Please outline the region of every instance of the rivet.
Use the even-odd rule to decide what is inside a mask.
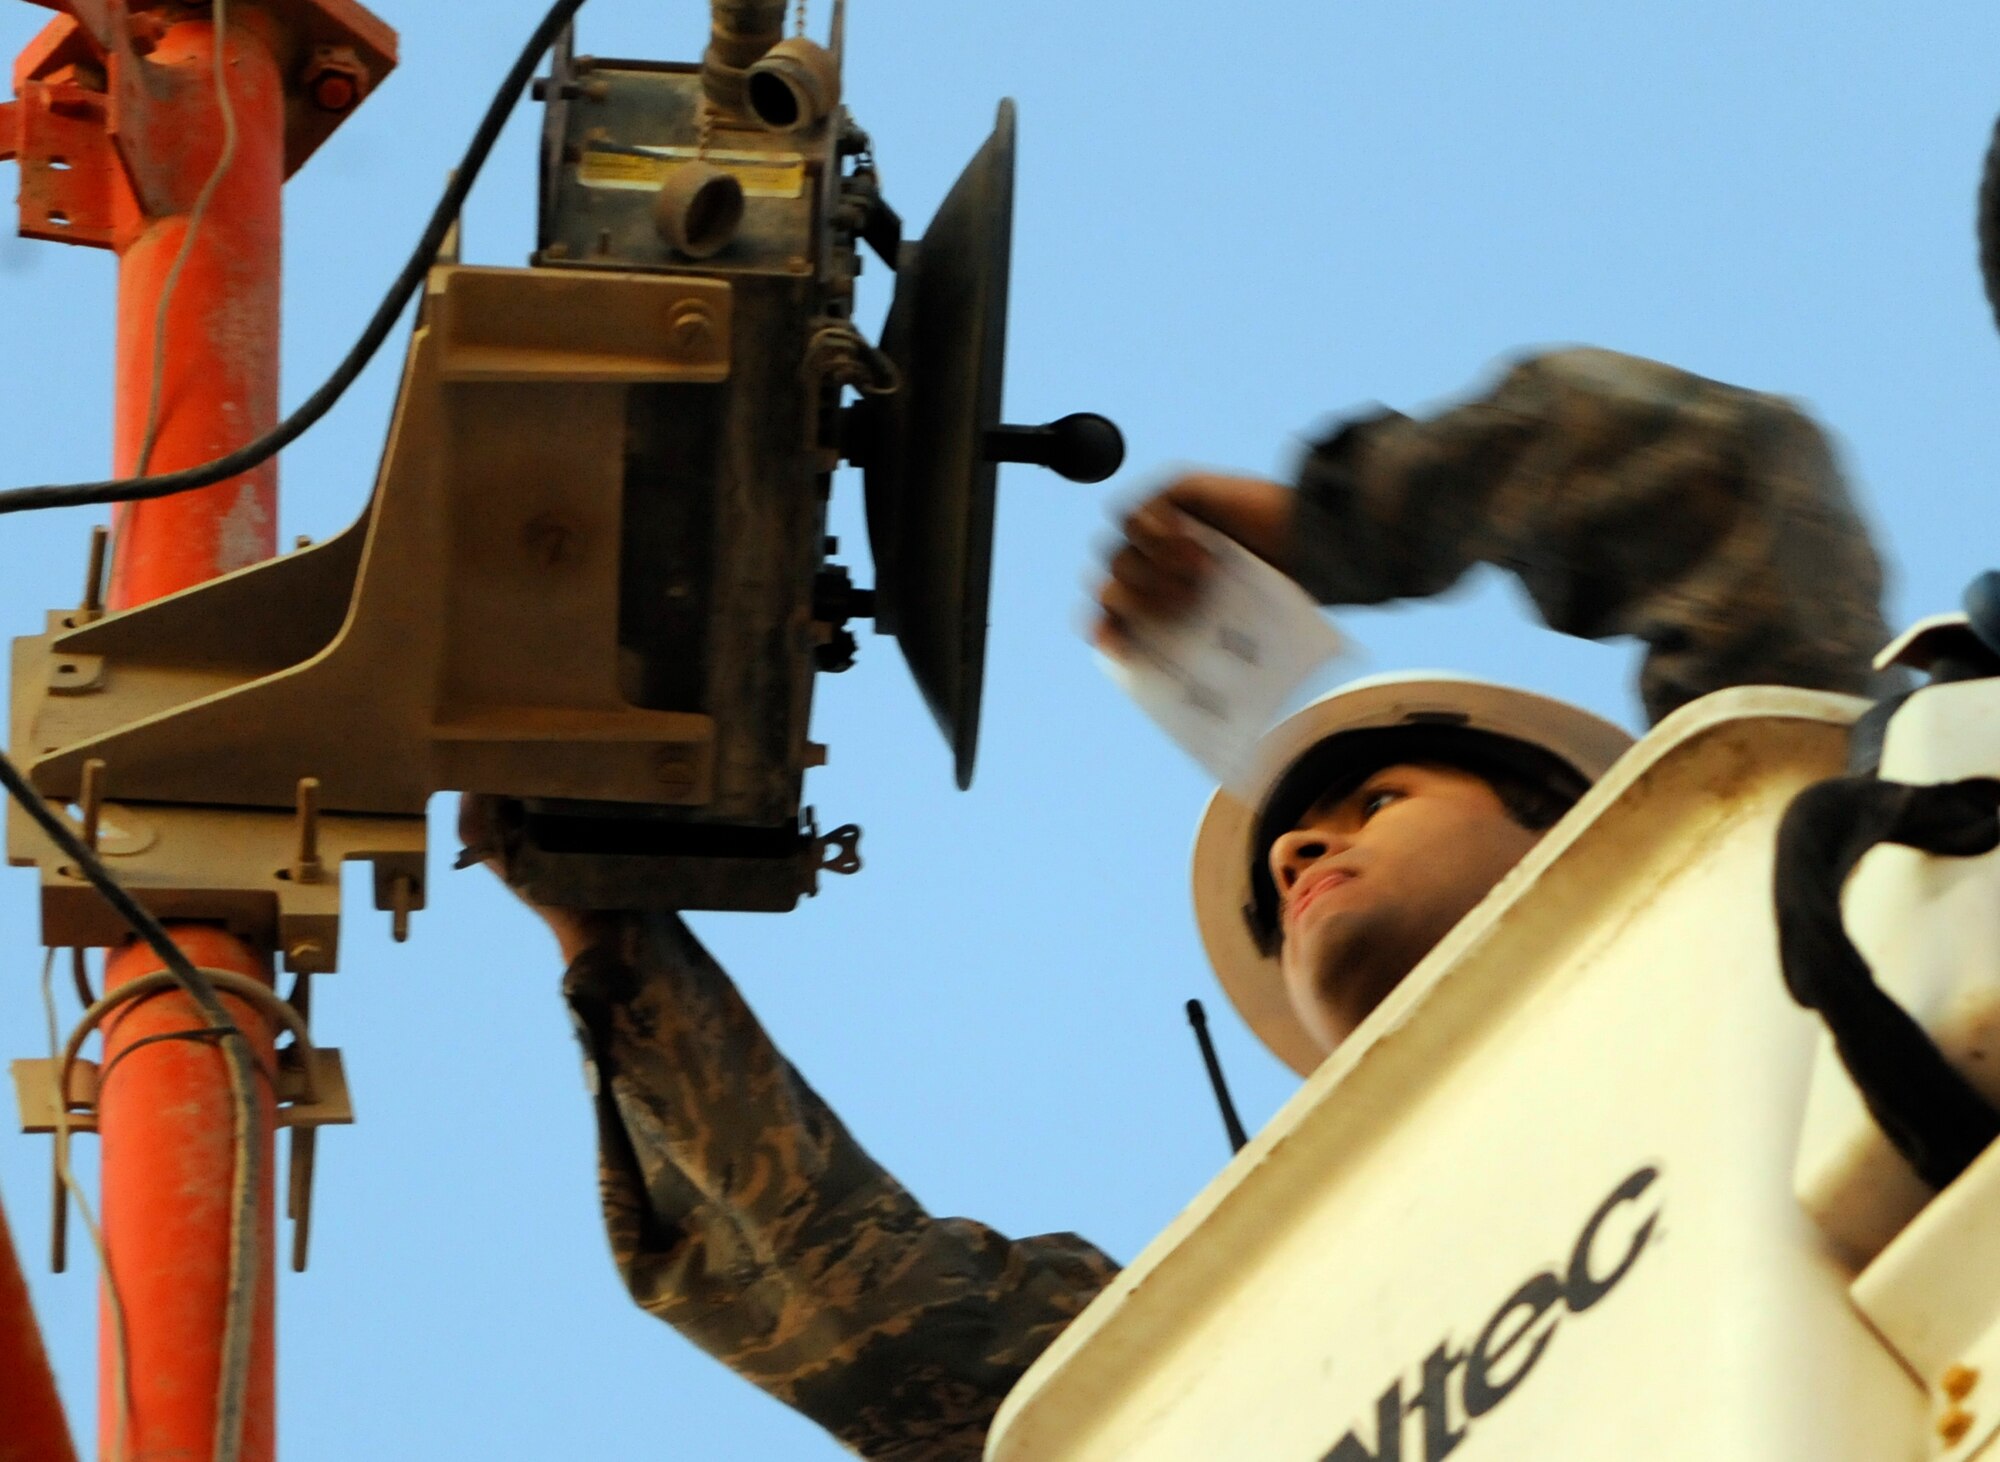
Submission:
[[[1972,1413],[1954,1405],[1940,1418],[1938,1425],[1939,1436],[1949,1446],[1956,1446],[1969,1432],[1975,1419]]]

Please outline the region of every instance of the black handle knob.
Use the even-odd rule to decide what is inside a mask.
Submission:
[[[1963,603],[1973,631],[1985,645],[1996,654],[2000,654],[2000,571],[1987,571],[1975,579],[1966,591]]]
[[[1094,413],[1076,413],[1042,426],[1000,426],[986,433],[983,454],[987,461],[1025,463],[1047,467],[1071,481],[1088,484],[1104,481],[1121,468],[1126,454],[1123,434],[1111,420]]]

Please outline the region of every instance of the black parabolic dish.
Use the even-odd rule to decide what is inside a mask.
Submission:
[[[987,630],[997,468],[983,453],[987,433],[1000,424],[1006,340],[1016,145],[1014,103],[1002,102],[994,131],[953,187],[921,241],[904,245],[898,257],[898,284],[881,345],[900,371],[901,389],[872,403],[878,413],[864,481],[876,576],[875,627],[897,637],[913,676],[953,752],[958,786],[970,786],[976,754]]]

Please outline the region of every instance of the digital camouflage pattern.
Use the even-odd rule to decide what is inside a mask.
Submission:
[[[1300,473],[1293,571],[1324,604],[1368,604],[1441,592],[1481,561],[1515,572],[1550,627],[1586,638],[1635,635],[1648,646],[1639,688],[1650,720],[1714,688],[1758,682],[1872,695],[1900,686],[1900,677],[1873,677],[1870,659],[1891,638],[1880,612],[1882,571],[1823,432],[1789,401],[1715,382],[1663,364],[1596,349],[1569,349],[1528,358],[1511,368],[1491,394],[1424,421],[1389,412],[1345,425],[1310,451]]]
[[[934,1219],[864,1151],[771,1042],[724,972],[675,916],[629,915],[571,965],[564,988],[585,1044],[599,1120],[602,1204],[616,1265],[637,1302],[761,1388],[800,1410],[861,1456],[907,1462],[979,1458],[991,1418],[1013,1382],[1116,1273],[1117,1266],[1087,1241],[1068,1234],[1013,1240],[969,1219]]]
[[[1012,1240],[968,1219],[935,1219],[865,1153],[772,1044],[725,974],[676,917],[627,915],[600,920],[601,937],[571,967],[564,986],[585,1046],[599,1119],[603,1205],[616,1264],[638,1303],[865,1457],[924,1462],[979,1458],[992,1414],[1021,1373],[1117,1272],[1112,1260],[1074,1234]],[[1650,717],[1726,684],[1765,682],[1867,693],[1870,656],[1888,637],[1878,609],[1882,574],[1821,432],[1789,403],[1606,351],[1570,349],[1517,364],[1488,397],[1422,421],[1387,412],[1343,428],[1311,451],[1300,474],[1293,570],[1325,603],[1366,603],[1441,592],[1479,561],[1516,571],[1551,627],[1590,638],[1634,634],[1649,645],[1641,687]]]

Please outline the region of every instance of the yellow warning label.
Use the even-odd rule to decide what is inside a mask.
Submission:
[[[578,180],[591,187],[650,189],[659,187],[674,168],[696,160],[695,149],[663,148],[637,152],[587,150],[577,168]],[[738,178],[746,197],[795,199],[804,192],[805,168],[803,159],[795,156],[711,151],[702,160]]]

